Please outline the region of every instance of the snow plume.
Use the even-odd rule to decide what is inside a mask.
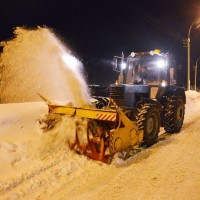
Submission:
[[[68,103],[70,102],[75,106],[82,106],[89,103],[89,95],[87,86],[83,75],[83,67],[80,61],[76,58],[75,58],[50,29],[38,27],[37,29],[16,28],[14,31],[14,39],[0,43],[3,48],[3,52],[0,56],[0,103],[16,103],[27,102],[42,101],[38,94],[39,93],[51,101],[56,101]],[[68,143],[74,143],[77,131],[83,144],[85,144],[87,124],[87,120],[83,120],[66,116],[54,115],[47,114],[45,119],[39,119],[44,122],[39,125],[45,126],[45,123],[53,128],[36,136],[35,140],[30,143],[27,143],[24,148],[27,149],[26,156],[31,155],[34,157],[43,157],[59,150],[68,148]]]
[[[79,106],[88,104],[89,100],[89,95],[87,86],[83,76],[82,69],[83,67],[80,61],[73,56],[51,30],[47,28],[28,29],[19,27],[14,30],[14,36],[13,40],[1,42],[1,46],[3,47],[3,51],[0,57],[0,68],[1,72],[0,81],[0,86],[1,94],[0,99],[1,103],[30,102],[41,100],[38,94],[38,92],[50,100],[62,101],[67,102],[71,101],[74,105]]]

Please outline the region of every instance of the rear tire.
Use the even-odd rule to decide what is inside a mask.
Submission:
[[[160,130],[160,116],[159,111],[156,107],[155,105],[144,103],[145,104],[141,104],[139,109],[138,110],[137,118],[137,122],[139,129],[144,131],[144,136],[143,140],[146,145],[149,146],[153,145],[156,141],[158,137],[158,134]]]
[[[182,98],[178,96],[176,96],[172,95],[174,96],[169,96],[165,97],[164,106],[163,120],[164,130],[169,133],[176,133],[180,131],[182,127],[184,119],[185,109],[185,105]]]

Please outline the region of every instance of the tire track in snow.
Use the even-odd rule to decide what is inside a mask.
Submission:
[[[63,173],[69,175],[73,173],[79,169],[81,165],[84,166],[84,160],[79,158],[79,156],[72,153],[67,152],[63,152],[55,156],[50,156],[49,161],[45,162],[41,162],[41,165],[35,168],[30,171],[25,172],[20,176],[16,178],[16,177],[6,182],[0,182],[0,199],[28,199],[30,195],[30,193],[32,193],[30,199],[34,199],[42,194],[48,192],[48,185],[54,184],[58,181],[57,185],[59,185],[59,176],[63,176]],[[35,198],[32,197],[35,196]]]
[[[115,177],[115,181],[122,178],[126,168],[122,168],[118,169],[112,166],[111,168],[103,164],[96,168],[97,162],[88,160],[83,156],[79,156],[75,154],[67,152],[59,152],[56,156],[52,155],[52,158],[45,162],[41,162],[40,166],[37,165],[35,168],[23,173],[22,175],[6,182],[0,182],[0,199],[8,199],[12,200],[19,199],[35,199],[39,200],[50,199],[60,199],[61,195],[64,197],[68,197],[72,198],[72,194],[76,193],[74,199],[80,195],[85,195],[91,197],[91,195],[86,193],[92,191],[95,187],[102,188],[98,191],[104,191],[111,192],[104,188],[107,184],[111,186],[115,182],[111,179]],[[187,114],[187,118],[180,133],[186,133],[196,122],[196,121],[200,116],[197,111],[191,114]],[[169,137],[165,142],[161,142],[157,147],[161,150],[160,146],[164,146],[168,140],[169,143]],[[137,158],[138,162],[142,162],[142,158]],[[154,157],[154,152],[149,153]],[[77,185],[77,180],[74,179],[78,179],[80,180]],[[94,166],[94,169],[91,167]],[[104,176],[101,175],[104,173]],[[123,182],[125,183],[125,179]],[[102,195],[105,196],[106,194]],[[144,156],[145,159],[145,153]]]

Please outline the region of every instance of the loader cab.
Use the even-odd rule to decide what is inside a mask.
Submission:
[[[125,73],[125,80],[124,80],[126,84],[132,84],[151,85],[159,85],[162,79],[166,79],[166,74],[164,70],[160,68],[162,68],[166,67],[164,61],[165,60],[160,60],[160,65],[163,65],[159,67],[158,68],[156,61],[152,61],[147,57],[138,57],[134,58],[130,56],[127,60],[127,67]]]
[[[184,118],[186,100],[185,89],[176,85],[176,66],[172,55],[168,53],[164,54],[157,50],[146,52],[132,53],[125,59],[123,53],[121,57],[115,57],[114,61],[115,65],[114,69],[118,69],[119,66],[119,78],[117,84],[110,84],[110,96],[116,103],[131,121],[136,121],[139,130],[144,130],[144,143],[151,145],[155,143],[158,137],[158,134],[161,126],[163,126],[165,131],[171,133],[175,133],[180,131],[182,127]],[[118,65],[117,59],[119,59],[119,65]]]
[[[166,53],[167,54],[162,53],[161,54],[159,50],[153,50],[155,51],[146,52],[132,53],[126,58],[123,57],[123,53],[121,57],[114,57],[114,70],[120,72],[119,77],[118,83],[129,84],[133,85],[137,84],[142,85],[147,85],[151,86],[153,85],[157,86],[161,85],[165,86],[166,85],[176,85],[176,74],[175,65],[176,65],[172,54]]]
[[[159,50],[153,50],[155,51],[145,52],[132,53],[126,58],[124,58],[124,54],[120,57],[114,57],[114,70],[119,72],[119,77],[116,84],[111,84],[110,89],[110,97],[116,100],[119,105],[123,106],[129,106],[134,107],[139,100],[146,98],[153,99],[157,99],[163,91],[165,91],[168,86],[176,85],[176,78],[175,63],[172,55],[168,53],[165,54],[160,52]]]

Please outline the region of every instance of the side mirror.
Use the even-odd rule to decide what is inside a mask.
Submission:
[[[117,59],[119,58],[115,57],[113,59],[113,70],[119,72],[120,70],[119,71],[118,60]]]

